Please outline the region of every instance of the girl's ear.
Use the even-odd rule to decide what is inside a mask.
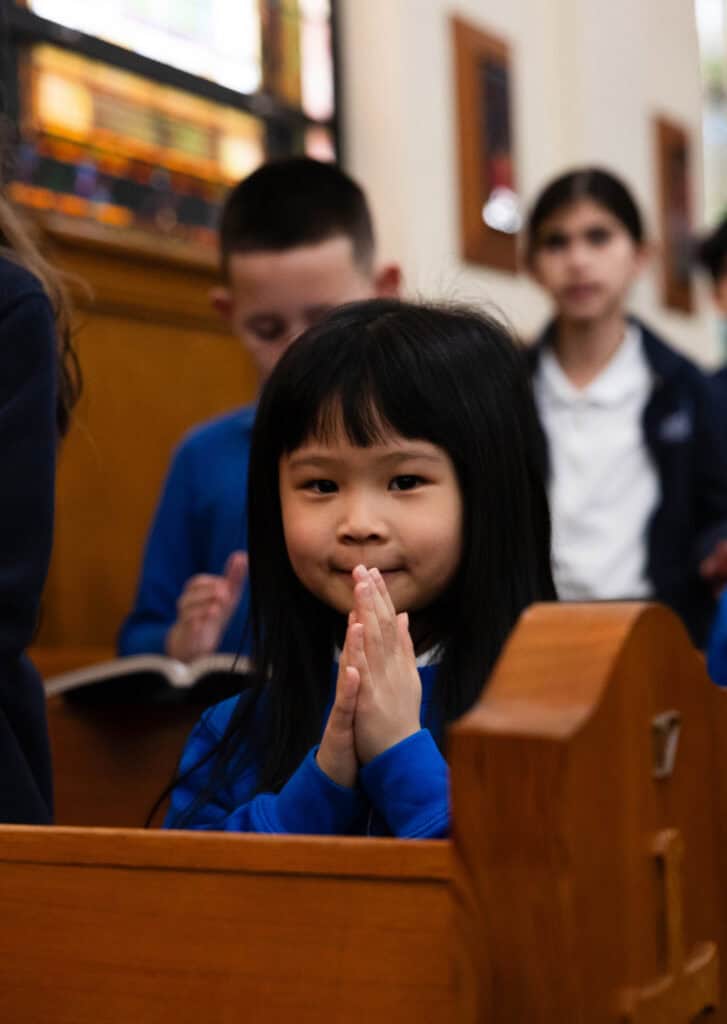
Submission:
[[[393,263],[385,265],[377,270],[374,277],[374,286],[377,298],[400,298],[402,286],[402,271],[398,264]]]

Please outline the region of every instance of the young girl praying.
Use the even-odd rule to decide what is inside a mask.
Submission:
[[[500,323],[469,311],[376,300],[344,307],[304,334],[280,361],[263,392],[255,425],[249,471],[249,553],[257,685],[203,713],[182,756],[166,824],[173,827],[285,833],[352,834],[440,837],[449,832],[448,771],[442,751],[445,725],[465,712],[479,695],[518,616],[533,601],[552,599],[549,516],[542,477],[537,421],[523,355]]]

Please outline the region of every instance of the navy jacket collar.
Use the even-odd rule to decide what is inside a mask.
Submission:
[[[642,321],[630,315],[629,322],[635,324],[641,330],[644,353],[657,383],[665,381],[677,374],[684,365],[684,358],[674,351],[664,342]],[[527,355],[531,373],[535,372],[541,355],[545,347],[553,342],[555,331],[555,320],[551,320],[532,346],[528,346]]]

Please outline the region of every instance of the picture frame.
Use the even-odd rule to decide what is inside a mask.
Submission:
[[[668,308],[691,315],[695,310],[692,268],[693,228],[691,139],[688,131],[684,126],[670,118],[658,114],[653,121],[653,128],[656,164],[659,233],[661,240],[661,292],[663,304]]]
[[[466,261],[506,272],[514,273],[518,270],[517,233],[521,225],[520,201],[518,196],[513,123],[513,73],[511,48],[507,41],[458,17],[452,17],[450,21],[454,55],[458,149],[459,215],[462,256]]]

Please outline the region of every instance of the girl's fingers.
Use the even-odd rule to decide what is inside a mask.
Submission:
[[[397,639],[396,618],[396,613],[385,583],[379,570],[374,568],[369,573],[372,584],[374,596],[374,608],[377,616],[382,637],[387,645],[395,644]]]
[[[349,666],[353,668],[357,671],[359,678],[360,686],[366,686],[370,684],[371,678],[368,662],[365,651],[364,628],[361,623],[354,623],[349,631],[349,641],[348,648]]]
[[[396,614],[383,578],[378,570],[367,570],[362,565],[353,572],[356,583],[354,590],[354,606],[357,619],[364,627],[364,643],[367,666],[370,671],[370,678],[379,679],[386,673],[387,663],[396,650],[399,644],[396,621]]]
[[[353,648],[357,642],[357,638],[352,638],[352,625],[348,626],[339,664],[339,668],[334,703],[331,714],[335,711],[347,714],[353,714],[360,683],[360,675],[358,669],[353,663]],[[345,722],[337,722],[336,724],[345,725]]]
[[[339,678],[347,666],[351,664],[350,647],[351,628],[356,621],[355,613],[352,610],[348,615],[346,632],[339,662]]]
[[[340,683],[341,678],[345,673],[346,669],[350,663],[349,649],[350,645],[350,629],[353,622],[354,613],[350,611],[348,618],[347,627],[343,645],[339,660],[339,670],[337,684],[337,688]]]
[[[358,670],[352,666],[346,666],[341,675],[335,705],[340,716],[352,721],[355,713],[357,696],[360,685],[360,676]]]
[[[381,572],[377,569],[372,569],[371,574],[378,592],[392,617],[396,617],[396,611],[385,581]]]
[[[354,571],[355,584],[354,589],[354,609],[357,621],[364,626],[366,637],[366,643],[374,642],[381,642],[381,632],[375,604],[375,587],[368,571],[364,566],[359,566]]]
[[[412,638],[409,629],[409,618],[408,613],[404,612],[396,616],[397,629],[404,653],[409,656],[415,659],[415,653]]]

